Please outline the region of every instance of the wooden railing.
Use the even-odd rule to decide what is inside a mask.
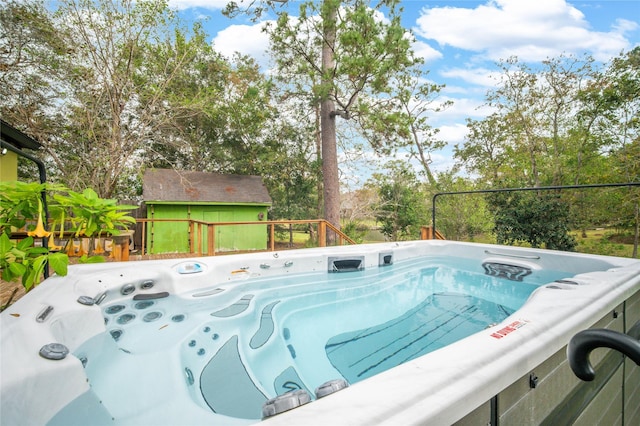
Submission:
[[[421,227],[421,240],[427,240],[434,239],[444,240],[446,239],[443,234],[436,230],[435,233],[435,239],[434,237],[434,231],[432,226],[425,226]]]
[[[197,220],[185,219],[155,219],[137,218],[137,223],[141,225],[141,255],[145,255],[145,251],[147,247],[147,226],[156,222],[188,222],[189,244],[189,250],[191,254],[198,255],[210,255],[212,256],[216,254],[216,241],[215,243],[216,230],[218,227],[243,225],[248,226],[255,225],[268,226],[268,233],[267,250],[271,251],[275,251],[275,238],[276,226],[288,226],[309,224],[309,226],[316,225],[318,246],[322,247],[326,246],[327,236],[327,231],[335,233],[337,241],[337,245],[352,244],[357,244],[357,243],[330,223],[323,219],[305,220],[248,221],[238,222],[206,222]],[[153,246],[153,240],[149,243]]]

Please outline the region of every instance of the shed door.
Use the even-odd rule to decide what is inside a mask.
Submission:
[[[222,251],[236,249],[235,245],[236,241],[235,234],[239,231],[237,226],[226,225],[224,226],[217,226],[215,232],[215,249]],[[213,207],[210,209],[205,209],[203,212],[203,216],[202,220],[206,222],[234,222],[234,209],[231,207]],[[206,242],[206,234],[204,238]]]

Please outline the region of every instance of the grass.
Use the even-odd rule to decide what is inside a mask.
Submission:
[[[584,238],[581,232],[573,232],[572,234],[578,243],[576,249],[578,252],[585,253],[606,255],[632,258],[633,250],[632,238],[602,229],[595,230],[587,230]]]

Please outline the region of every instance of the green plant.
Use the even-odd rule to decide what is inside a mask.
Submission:
[[[99,237],[106,233],[113,235],[119,235],[121,231],[119,228],[135,223],[135,219],[127,214],[122,210],[131,210],[137,208],[137,206],[129,205],[117,205],[117,201],[113,199],[101,199],[93,189],[87,188],[81,193],[69,191],[65,194],[59,193],[53,196],[60,206],[69,208],[72,214],[69,218],[75,229],[75,236]],[[64,214],[65,210],[60,211]]]
[[[37,217],[42,218],[42,192],[49,190],[60,190],[65,188],[61,186],[48,184],[27,183],[16,181],[0,182],[0,232],[11,235],[12,228],[20,229],[26,226],[28,220],[32,220]]]
[[[364,240],[368,232],[368,228],[364,227],[362,223],[356,220],[348,221],[342,224],[342,232],[358,243],[362,243]]]
[[[18,182],[0,182],[0,270],[4,280],[11,281],[21,278],[23,285],[27,291],[37,284],[44,272],[45,267],[49,265],[58,275],[67,275],[68,257],[61,253],[50,253],[48,247],[34,247],[34,236],[45,239],[52,234],[45,229],[43,218],[43,207],[42,194],[49,189],[61,190],[63,186]],[[14,229],[19,229],[25,227],[28,221],[32,221],[37,216],[36,225],[28,224],[31,229],[27,233],[27,238],[14,242],[11,238]]]
[[[71,222],[76,237],[83,236],[93,238],[106,234],[117,235],[130,224],[135,223],[135,219],[127,215],[126,211],[137,207],[117,205],[116,200],[100,198],[94,190],[86,189],[81,193],[72,191],[61,185],[17,182],[0,182],[0,269],[3,280],[11,281],[21,278],[22,284],[27,291],[39,282],[48,264],[57,275],[66,275],[69,259],[67,253],[51,251],[52,246],[44,244],[53,232],[47,231],[43,213],[43,202],[42,195],[51,192],[54,196],[46,199],[54,218],[53,226],[59,225],[60,237],[64,237],[64,227],[67,220]],[[84,256],[79,259],[80,263],[92,263],[105,261],[102,256]],[[26,227],[27,237],[21,240],[12,237],[13,232]],[[34,246],[34,238],[43,238],[43,247]]]
[[[54,270],[56,274],[63,276],[67,274],[68,258],[65,253],[50,253],[47,247],[33,247],[34,239],[30,236],[15,243],[10,240],[8,234],[2,233],[0,236],[0,270],[2,270],[2,278],[7,281],[12,281],[21,277],[24,288],[28,291],[39,281],[47,264]]]
[[[135,224],[135,219],[127,215],[126,210],[131,210],[138,207],[131,205],[118,205],[116,200],[100,198],[93,189],[87,188],[81,193],[70,191],[55,194],[54,198],[60,208],[56,210],[56,219],[54,223],[58,223],[60,227],[60,234],[64,234],[64,226],[66,218],[70,221],[74,230],[75,237],[87,237],[92,239],[90,246],[90,254],[93,254],[93,240],[96,238],[100,239],[104,234],[119,235],[122,227],[126,229],[130,224]]]
[[[508,194],[494,194],[490,197],[495,219],[494,230],[498,244],[528,243],[535,248],[544,247],[548,249],[574,251],[578,241],[569,233],[569,223],[570,217],[568,207],[557,194],[541,194],[512,192]]]

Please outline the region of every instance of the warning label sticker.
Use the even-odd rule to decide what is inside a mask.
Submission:
[[[517,330],[521,328],[526,325],[530,321],[524,320],[517,320],[495,332],[490,335],[496,339],[500,339]]]

